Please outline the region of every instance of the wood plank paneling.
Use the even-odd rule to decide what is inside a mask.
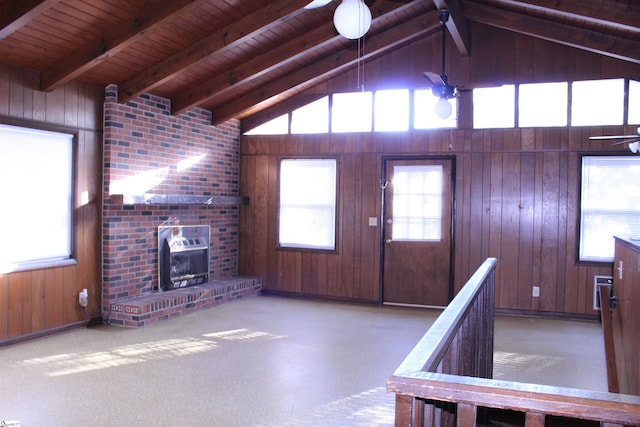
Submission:
[[[453,140],[462,140],[462,151],[445,151],[458,157],[456,174],[455,271],[455,288],[459,288],[482,259],[491,256],[498,257],[496,305],[500,309],[596,315],[591,306],[592,284],[594,274],[611,274],[608,266],[584,266],[576,263],[577,213],[579,164],[577,151],[568,151],[569,142],[546,143],[553,149],[544,150],[545,138],[568,139],[568,133],[523,132],[505,131],[502,138],[497,137],[499,130],[467,131],[453,131]],[[280,156],[308,155],[300,145],[288,144],[290,152],[284,152],[278,140],[251,142],[251,148],[262,147],[266,154],[243,154],[243,183],[253,203],[242,208],[242,249],[254,252],[240,256],[241,274],[255,274],[265,278],[263,285],[266,290],[377,302],[379,298],[380,268],[380,227],[368,227],[368,217],[380,217],[381,160],[390,153],[384,143],[390,142],[402,155],[421,155],[425,153],[405,151],[407,146],[416,147],[414,140],[424,141],[424,134],[415,133],[401,138],[381,137],[372,133],[370,138],[382,141],[378,152],[338,153],[340,168],[338,254],[299,253],[277,250],[277,170]],[[326,135],[331,153],[316,153],[318,157],[334,155],[343,144],[341,135]],[[532,286],[540,286],[540,297],[532,297]],[[362,151],[365,144],[354,148]],[[479,147],[468,153],[469,147]],[[508,140],[508,151],[503,145]],[[441,150],[449,144],[440,144]],[[583,147],[589,144],[584,138]],[[262,137],[252,136],[252,141]]]
[[[9,309],[9,301],[8,297],[9,291],[9,283],[7,275],[0,274],[0,313],[8,313]],[[0,315],[0,341],[9,337],[9,315]]]
[[[0,115],[3,119],[20,124],[21,120],[37,126],[64,126],[78,133],[76,156],[75,195],[74,255],[77,265],[16,272],[0,271],[0,341],[11,341],[25,335],[42,333],[48,330],[67,326],[100,314],[101,276],[101,234],[102,136],[102,110],[104,94],[104,89],[79,83],[71,83],[55,91],[46,93],[38,90],[39,75],[35,72],[0,64]],[[89,305],[85,314],[78,304],[78,292],[85,287],[89,292]]]
[[[8,308],[7,312],[8,330],[8,337],[16,337],[24,334],[23,315],[25,308],[23,302],[23,273],[16,273],[8,276]]]
[[[498,257],[496,302],[498,308],[528,312],[550,312],[596,316],[592,303],[593,275],[611,275],[611,265],[584,265],[576,262],[579,203],[579,153],[616,149],[587,141],[589,135],[604,130],[600,128],[573,128],[471,129],[471,93],[461,92],[459,129],[415,131],[392,133],[339,134],[243,137],[241,153],[243,164],[252,165],[240,179],[245,189],[258,188],[267,197],[245,207],[251,229],[242,235],[256,241],[241,243],[258,250],[250,256],[242,256],[239,272],[262,276],[264,289],[291,292],[303,291],[320,296],[378,301],[380,277],[380,229],[366,226],[367,217],[380,215],[381,162],[384,156],[452,155],[456,157],[454,289],[458,290],[485,258]],[[475,50],[469,58],[461,58],[453,51],[447,64],[452,82],[459,83],[453,75],[469,77],[469,87],[490,82],[516,83],[622,77],[640,78],[640,67],[570,48],[474,24],[472,31],[478,47],[491,46],[490,50]],[[276,249],[276,220],[277,166],[279,156],[304,156],[337,155],[341,162],[340,181],[339,250],[337,254],[306,253],[299,264],[295,258],[285,260]],[[366,62],[367,75],[373,76],[365,88],[375,91],[382,82],[413,82],[417,87],[424,84],[414,77],[424,72],[425,62],[416,58],[415,52],[428,51],[432,39],[428,38],[395,50],[392,56]],[[354,91],[348,78],[343,76],[322,84],[322,90],[327,92]],[[303,268],[292,283],[287,282],[281,269]],[[607,127],[606,133],[624,132],[623,127]],[[532,297],[532,286],[540,286],[540,297]]]

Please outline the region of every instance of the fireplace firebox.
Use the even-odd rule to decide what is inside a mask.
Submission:
[[[178,226],[158,226],[159,274],[159,290],[164,291],[207,283],[209,275],[209,255],[210,227],[202,225],[182,225]]]

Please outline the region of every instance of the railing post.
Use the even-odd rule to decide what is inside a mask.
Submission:
[[[539,413],[527,412],[525,416],[525,427],[544,427],[545,423],[545,415]]]
[[[457,427],[476,426],[477,408],[475,405],[460,403],[457,406]]]
[[[408,395],[396,394],[395,411],[395,427],[413,427],[412,420],[412,405],[413,397]]]

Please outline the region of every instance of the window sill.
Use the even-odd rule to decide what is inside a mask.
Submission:
[[[20,264],[9,264],[0,266],[0,274],[7,274],[26,271],[53,268],[70,266],[77,265],[77,261],[74,259],[63,259],[65,260],[45,261],[28,263]]]

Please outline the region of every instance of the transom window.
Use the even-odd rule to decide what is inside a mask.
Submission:
[[[620,78],[570,82],[528,83],[473,89],[473,127],[477,129],[526,127],[589,126],[640,124],[640,82]],[[438,118],[433,108],[438,99],[430,89],[419,88],[414,90],[400,88],[367,92],[339,93],[330,95],[275,119],[246,133],[248,135],[289,133],[289,117],[291,122],[291,133],[362,132],[406,131],[410,129],[429,129],[456,128],[458,119],[457,101],[455,97],[449,100],[452,107],[452,115],[445,119]]]
[[[556,82],[554,83],[545,83],[523,84],[519,85],[518,108],[518,127],[543,127],[566,126],[568,121],[568,82]]]
[[[624,101],[625,91],[623,79],[611,79],[605,80],[577,81],[572,83],[571,124],[577,126],[618,125],[622,125],[624,120]]]

